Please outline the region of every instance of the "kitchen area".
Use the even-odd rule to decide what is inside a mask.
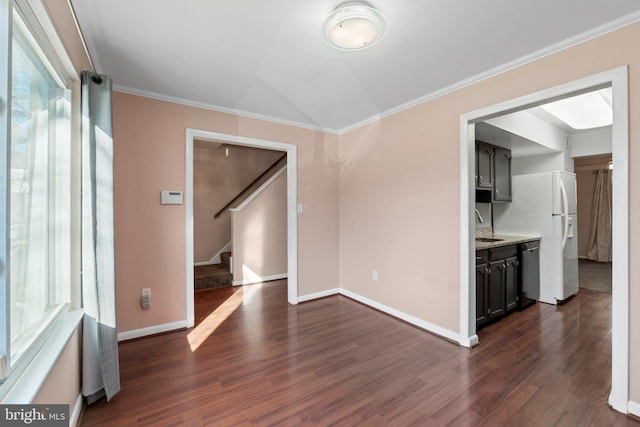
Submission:
[[[611,122],[598,121],[593,105],[599,103],[611,108],[610,89],[603,89],[552,103],[565,103],[570,110],[586,109],[586,124],[565,121],[552,113],[554,105],[550,104],[489,119],[475,125],[476,138],[475,153],[475,235],[476,297],[475,306],[477,330],[539,302],[553,305],[570,303],[579,290],[579,256],[578,242],[593,240],[593,228],[577,221],[579,216],[590,217],[592,212],[585,212],[584,206],[592,207],[593,194],[587,194],[583,188],[580,202],[574,161],[611,153]]]

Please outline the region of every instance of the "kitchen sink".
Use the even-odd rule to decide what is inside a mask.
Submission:
[[[481,237],[477,237],[475,238],[476,242],[497,242],[505,240],[503,239],[495,238]]]

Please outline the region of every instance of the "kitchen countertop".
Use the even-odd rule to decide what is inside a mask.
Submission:
[[[480,242],[476,240],[475,244],[476,250],[490,249],[510,245],[522,243],[531,241],[540,240],[540,236],[530,235],[528,236],[520,235],[492,234],[491,235],[477,236],[478,237],[487,237],[501,240],[493,242]]]

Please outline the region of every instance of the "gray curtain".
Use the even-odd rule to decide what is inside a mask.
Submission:
[[[109,400],[120,391],[120,387],[115,304],[115,267],[114,244],[113,189],[113,152],[111,90],[112,83],[109,77],[84,71],[82,75],[82,299],[85,312],[83,323],[83,357],[82,392],[90,404],[105,396]]]
[[[611,217],[612,211],[612,171],[607,169],[596,170],[597,175],[592,207],[591,226],[587,257],[592,260],[603,262],[611,262],[612,234]]]

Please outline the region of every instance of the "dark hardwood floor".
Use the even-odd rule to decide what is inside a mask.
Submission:
[[[610,294],[585,290],[566,304],[558,307],[538,303],[480,331],[481,344],[473,349],[465,349],[339,295],[292,306],[286,303],[286,281],[258,285],[198,291],[196,299],[197,328],[120,344],[122,391],[110,403],[100,402],[84,410],[81,426],[265,425],[301,426],[354,425],[385,426],[640,426],[637,422],[610,409],[606,404],[610,385]]]

